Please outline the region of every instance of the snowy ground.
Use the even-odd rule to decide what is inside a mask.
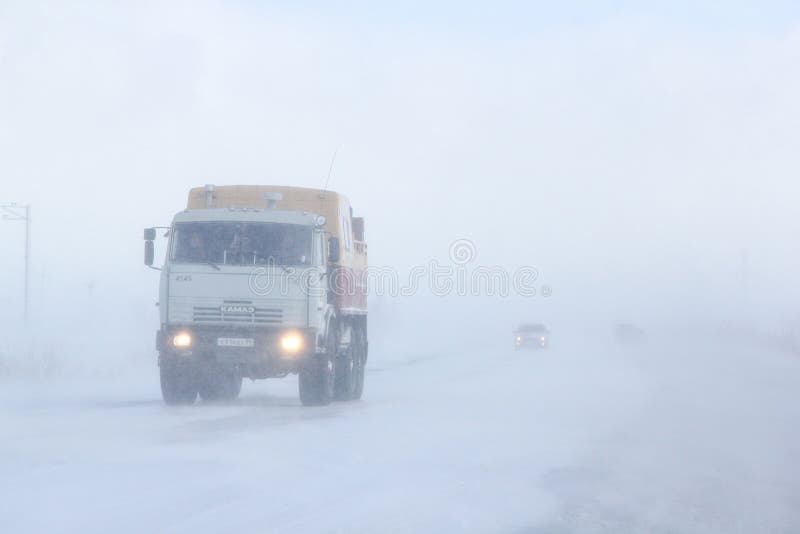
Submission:
[[[709,346],[691,348],[686,342],[669,347],[617,350],[560,343],[548,352],[481,352],[372,359],[364,401],[321,408],[300,408],[294,378],[245,384],[241,400],[231,404],[170,408],[162,406],[154,368],[147,367],[116,378],[0,381],[0,532],[271,532],[275,533],[504,532],[515,534],[555,532],[800,532],[800,360],[786,354]]]

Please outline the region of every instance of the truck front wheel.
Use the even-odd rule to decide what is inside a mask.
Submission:
[[[163,400],[168,405],[189,405],[194,403],[198,393],[197,380],[193,369],[186,366],[176,366],[161,362],[160,367],[160,382]]]
[[[320,406],[330,404],[333,398],[334,392],[335,365],[336,359],[336,345],[335,338],[330,337],[326,353],[313,356],[300,370],[298,379],[300,400],[304,406]]]

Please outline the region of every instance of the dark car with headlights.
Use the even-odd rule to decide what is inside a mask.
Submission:
[[[514,332],[514,346],[515,350],[530,349],[543,349],[549,347],[550,337],[550,332],[543,324],[533,323],[525,323],[518,326]]]

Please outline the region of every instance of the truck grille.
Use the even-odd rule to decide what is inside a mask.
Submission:
[[[278,308],[263,308],[253,307],[250,302],[236,301],[225,301],[224,306],[193,306],[193,318],[194,322],[201,323],[205,322],[214,323],[261,324],[281,324],[283,321],[283,310]],[[223,312],[226,305],[232,305],[245,308],[249,307],[255,310],[251,313],[247,311]]]

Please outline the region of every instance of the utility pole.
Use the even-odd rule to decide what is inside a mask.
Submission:
[[[25,266],[24,289],[24,311],[25,319],[28,320],[29,310],[29,290],[30,268],[31,244],[31,205],[20,206],[14,203],[10,204],[0,205],[0,210],[3,220],[22,221],[26,222],[25,231]]]

